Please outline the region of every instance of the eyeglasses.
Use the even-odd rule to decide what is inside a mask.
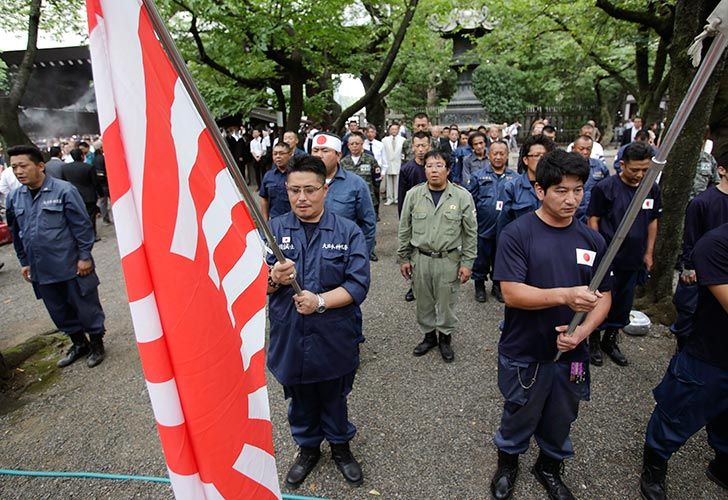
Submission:
[[[427,169],[436,169],[447,168],[447,165],[444,163],[435,163],[431,164],[426,164],[425,167]]]
[[[530,154],[526,155],[526,157],[531,158],[541,158],[546,155],[544,154],[546,153],[538,153],[536,154]]]
[[[289,194],[294,196],[298,196],[303,191],[306,196],[311,196],[324,187],[324,184],[318,187],[310,186],[299,187],[301,186],[287,186],[286,188]]]

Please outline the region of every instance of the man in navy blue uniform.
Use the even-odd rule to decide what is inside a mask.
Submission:
[[[72,345],[65,357],[58,361],[58,367],[66,367],[88,353],[87,366],[93,367],[102,362],[105,356],[103,341],[105,316],[100,303],[97,288],[99,283],[91,253],[94,241],[94,232],[84,203],[77,189],[68,182],[45,175],[41,151],[32,146],[15,146],[8,149],[10,165],[22,186],[11,193],[7,206],[7,214],[13,233],[13,241],[23,278],[31,283],[37,298],[42,299],[56,327],[71,337]]]
[[[493,440],[498,450],[498,468],[491,484],[493,498],[505,499],[511,496],[518,470],[518,456],[527,451],[531,437],[535,436],[540,452],[532,471],[552,499],[570,499],[574,498],[560,477],[563,460],[573,455],[573,447],[569,436],[571,425],[577,417],[579,401],[589,399],[588,351],[584,341],[603,320],[610,307],[609,280],[605,281],[596,293],[589,291],[588,286],[606,250],[606,244],[602,236],[576,219],[575,214],[583,195],[583,186],[588,177],[588,163],[578,154],[556,150],[543,157],[538,165],[535,188],[543,205],[535,211],[523,216],[505,228],[498,243],[494,278],[500,280],[506,304],[504,325],[499,344],[498,384],[505,401],[500,427]],[[587,312],[583,321],[570,336],[565,333],[575,312]],[[563,354],[555,363],[557,351]]]
[[[547,153],[555,149],[555,144],[545,136],[539,134],[528,136],[521,148],[519,162],[525,169],[521,174],[505,184],[500,193],[496,208],[499,212],[496,228],[496,237],[498,238],[501,231],[511,222],[521,216],[537,209],[541,205],[534,187],[536,180],[536,170],[539,160]],[[499,302],[503,302],[500,285],[494,281],[494,295]]]
[[[504,141],[499,140],[491,143],[488,155],[489,162],[482,167],[471,173],[471,181],[467,188],[473,197],[477,209],[478,235],[477,257],[474,264],[472,274],[475,290],[475,299],[479,302],[486,302],[487,298],[484,281],[489,275],[492,281],[493,264],[495,259],[496,239],[496,224],[498,216],[497,204],[500,192],[504,185],[516,176],[515,172],[507,168],[507,164],[509,151],[508,146]],[[485,138],[484,134],[477,132],[472,139],[473,144],[480,147],[478,143],[482,140],[484,148]],[[496,294],[494,288],[491,293]]]
[[[693,324],[693,317],[697,305],[698,287],[694,260],[692,256],[692,252],[696,242],[708,231],[728,222],[728,172],[725,165],[728,165],[728,154],[724,154],[720,160],[718,168],[720,183],[716,186],[710,187],[695,197],[688,205],[686,209],[684,228],[682,253],[678,263],[678,269],[681,273],[673,299],[678,315],[676,321],[671,325],[670,330],[676,337],[679,351],[681,350],[690,334]]]
[[[287,485],[296,488],[303,482],[320,458],[320,444],[325,439],[330,443],[333,459],[347,481],[358,486],[364,480],[361,468],[351,453],[349,444],[357,429],[348,419],[347,396],[352,390],[354,378],[359,362],[359,344],[364,341],[360,306],[366,297],[370,284],[369,253],[363,234],[355,223],[330,211],[324,201],[330,188],[326,183],[326,167],[319,158],[304,156],[295,160],[288,172],[287,185],[292,211],[270,221],[271,230],[287,261],[282,264],[269,255],[269,295],[270,342],[267,365],[278,381],[283,385],[285,397],[290,400],[288,418],[294,440],[300,447],[299,453],[286,478]],[[297,276],[303,292],[297,296],[290,285]]]
[[[270,219],[286,213],[291,209],[285,186],[286,178],[286,170],[292,156],[292,151],[290,145],[284,141],[279,141],[273,148],[272,155],[273,167],[264,174],[259,191],[261,210],[265,219]]]
[[[326,182],[328,189],[325,201],[326,209],[333,213],[344,217],[356,223],[364,235],[370,256],[374,248],[376,229],[376,218],[369,189],[365,181],[357,175],[344,169],[340,165],[342,142],[337,136],[327,133],[318,133],[313,139],[311,154],[323,161],[327,171]]]
[[[706,472],[708,478],[728,491],[728,343],[726,339],[726,325],[728,321],[728,224],[724,224],[705,234],[695,245],[693,256],[699,287],[698,305],[694,319],[694,328],[683,350],[674,356],[661,382],[653,391],[656,405],[647,427],[640,487],[643,497],[649,500],[666,499],[665,482],[669,458],[692,436],[702,428],[706,428],[709,444],[715,451],[715,458],[710,462]]]
[[[658,220],[662,211],[660,191],[658,185],[654,183],[639,213],[613,261],[612,268],[614,274],[613,285],[612,306],[606,322],[599,328],[605,330],[603,337],[598,329],[590,338],[591,360],[596,367],[603,363],[601,352],[606,353],[618,366],[626,366],[628,361],[617,345],[618,330],[629,324],[629,315],[634,299],[634,290],[637,284],[644,284],[653,264],[653,253],[658,227]],[[648,143],[634,142],[625,149],[619,174],[608,178],[594,186],[587,212],[590,227],[598,231],[610,243],[650,165],[652,151]]]
[[[584,186],[584,195],[581,203],[577,211],[576,217],[582,222],[587,223],[586,211],[591,197],[591,192],[594,186],[606,178],[610,175],[608,168],[602,161],[591,157],[591,154],[594,140],[589,136],[581,135],[574,141],[572,151],[579,154],[589,162],[590,172],[589,177]]]
[[[464,187],[468,188],[474,172],[486,168],[489,164],[488,152],[486,149],[486,144],[487,136],[481,132],[475,132],[469,136],[468,143],[472,150],[472,154],[465,157],[458,163],[455,158],[450,158],[454,165],[456,162],[459,166],[457,173],[454,166],[451,179],[451,181]]]

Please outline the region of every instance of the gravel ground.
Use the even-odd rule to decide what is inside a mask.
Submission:
[[[297,494],[339,499],[388,498],[415,499],[488,498],[488,485],[495,468],[496,452],[490,440],[499,423],[502,401],[496,382],[496,350],[502,306],[490,298],[486,305],[474,302],[472,283],[463,286],[459,305],[460,329],[452,338],[457,360],[447,366],[436,351],[417,359],[410,352],[419,339],[414,319],[414,305],[402,300],[407,287],[396,266],[396,206],[383,206],[377,246],[380,261],[372,264],[372,288],[363,308],[367,341],[362,347],[362,362],[350,400],[350,417],[360,430],[351,446],[364,467],[365,483],[357,489],[346,485],[327,453]],[[38,393],[27,395],[23,407],[0,417],[0,468],[35,470],[84,471],[159,476],[167,473],[138,359],[112,226],[100,226],[103,238],[94,251],[102,284],[100,292],[107,317],[108,360],[91,372],[80,362],[64,370],[58,380]],[[581,414],[572,430],[577,455],[567,463],[565,479],[579,498],[638,499],[638,483],[644,429],[653,406],[651,390],[661,378],[675,345],[662,328],[656,326],[648,337],[622,339],[622,348],[632,363],[625,369],[608,362],[592,371],[592,400],[581,405]],[[19,478],[0,475],[0,499],[53,498],[171,498],[171,488],[160,484],[84,479]],[[35,301],[31,289],[20,280],[19,267],[9,246],[0,247],[0,260],[7,264],[0,274],[0,346],[5,347],[21,339],[53,328],[41,303]],[[701,430],[670,461],[669,490],[670,498],[726,498],[725,493],[706,479],[703,471],[713,455]],[[280,386],[269,376],[269,390],[279,473],[282,482],[295,452],[286,421],[286,406]],[[546,498],[542,489],[529,472],[536,455],[535,444],[523,458],[514,497],[528,499]]]

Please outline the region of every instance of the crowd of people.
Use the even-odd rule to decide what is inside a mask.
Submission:
[[[370,262],[379,260],[376,249],[380,205],[396,205],[399,217],[397,258],[401,275],[412,285],[403,300],[414,301],[420,340],[412,351],[418,358],[437,348],[444,363],[454,363],[459,289],[472,279],[475,300],[481,304],[491,297],[505,305],[498,350],[498,386],[504,398],[501,422],[493,437],[498,462],[490,487],[493,498],[510,499],[519,470],[519,459],[534,436],[541,451],[531,471],[553,499],[575,498],[562,478],[564,460],[574,455],[570,434],[581,401],[590,398],[590,367],[603,365],[605,356],[621,367],[630,363],[619,347],[619,331],[629,324],[636,286],[645,283],[652,268],[662,201],[659,185],[654,183],[598,290],[588,288],[652,161],[657,145],[636,117],[622,136],[624,144],[610,170],[594,122],[585,123],[565,150],[556,146],[556,129],[545,120],[535,120],[521,145],[515,166],[508,163],[520,124],[462,129],[456,125],[434,127],[425,113],[416,114],[409,129],[393,121],[382,138],[376,126],[350,122],[343,136],[320,130],[287,131],[278,139],[253,128],[249,137],[239,126],[224,129],[225,138],[248,183],[257,185],[261,210],[285,259],[267,256],[270,334],[267,364],[289,400],[288,422],[299,451],[285,478],[289,488],[300,487],[321,457],[321,443],[328,441],[334,461],[348,483],[359,485],[365,476],[349,445],[358,430],[349,417],[347,399],[354,385],[364,321],[360,307],[370,288]],[[677,339],[676,353],[654,395],[657,404],[646,431],[640,491],[646,499],[666,498],[667,460],[686,440],[704,426],[716,455],[706,469],[709,479],[728,489],[728,351],[722,326],[728,319],[728,152],[715,159],[705,150],[694,180],[694,196],[687,210],[675,303],[680,316],[671,328]],[[58,328],[69,335],[73,344],[58,366],[66,366],[86,355],[89,368],[103,361],[104,321],[91,254],[98,211],[104,221],[111,222],[102,143],[82,141],[52,145],[45,154],[35,147],[17,146],[7,150],[8,166],[0,180],[23,278],[30,281]],[[573,332],[567,328],[575,313],[585,316]]]
[[[416,114],[406,138],[399,123],[391,123],[380,142],[373,125],[362,131],[354,121],[342,137],[330,132],[313,133],[299,158],[292,158],[295,145],[277,142],[276,169],[265,174],[260,192],[276,240],[287,260],[280,262],[269,256],[270,334],[269,367],[290,400],[289,423],[299,452],[285,479],[289,487],[299,487],[319,460],[321,442],[329,441],[333,459],[347,481],[360,485],[364,474],[349,445],[357,429],[348,417],[347,401],[359,362],[358,344],[363,341],[361,306],[370,284],[367,260],[378,260],[375,251],[379,198],[386,205],[397,204],[399,217],[397,258],[402,276],[412,285],[404,300],[416,302],[416,317],[422,340],[414,347],[413,356],[423,356],[437,347],[444,363],[454,362],[458,289],[472,278],[476,302],[487,302],[486,281],[491,280],[491,295],[506,305],[499,344],[498,384],[505,401],[500,425],[493,437],[499,461],[490,486],[493,499],[511,498],[519,467],[519,458],[534,436],[541,451],[532,471],[551,499],[575,498],[562,478],[564,460],[575,454],[569,435],[581,401],[589,398],[590,366],[602,366],[605,356],[621,367],[630,363],[619,347],[619,331],[629,324],[636,286],[645,283],[652,268],[662,201],[658,183],[652,186],[605,279],[595,292],[588,288],[655,155],[655,139],[635,120],[623,136],[628,139],[610,171],[594,123],[586,123],[564,151],[554,143],[556,129],[541,119],[535,122],[520,148],[517,165],[508,165],[511,137],[504,141],[502,127],[480,127],[474,130],[432,127],[426,113]],[[646,431],[640,491],[646,499],[666,498],[667,463],[671,455],[704,425],[716,455],[707,468],[707,476],[725,489],[728,485],[728,353],[720,323],[728,319],[728,153],[707,169],[699,167],[695,179],[696,195],[688,208],[679,292],[675,299],[682,314],[673,329],[679,341],[668,371],[654,393],[657,404]],[[572,333],[567,327],[576,312],[586,315]],[[305,290],[297,295],[291,286],[297,279]]]

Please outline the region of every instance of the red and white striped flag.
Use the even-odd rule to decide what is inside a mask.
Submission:
[[[267,273],[264,265],[262,244],[219,151],[154,32],[150,18],[140,0],[86,0],[95,88],[118,241],[139,353],[175,496],[179,498],[280,498],[273,448],[265,373],[264,331]]]

